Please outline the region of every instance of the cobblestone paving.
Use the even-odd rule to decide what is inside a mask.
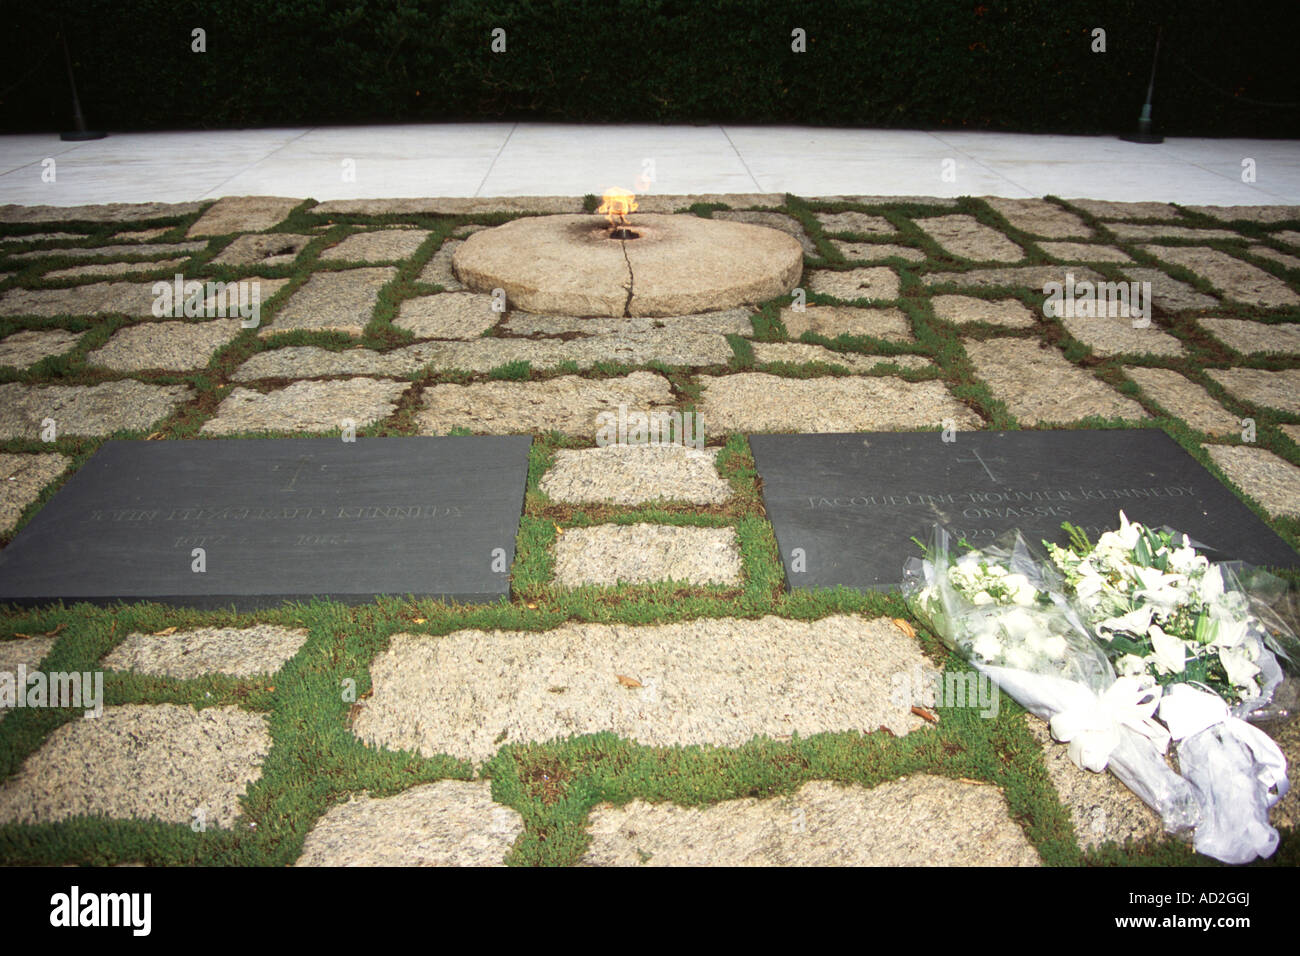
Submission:
[[[1169,203],[847,196],[805,200],[754,196],[644,196],[646,213],[723,202],[718,218],[770,226],[797,237],[806,254],[801,295],[723,311],[659,318],[532,315],[463,288],[451,264],[456,243],[507,216],[582,213],[580,197],[304,201],[287,197],[235,197],[208,204],[0,208],[0,542],[107,437],[226,441],[244,433],[288,437],[356,428],[379,434],[532,434],[541,444],[521,535],[534,578],[501,610],[458,624],[462,610],[405,606],[370,637],[356,618],[319,610],[172,622],[128,607],[123,625],[76,610],[0,613],[0,672],[60,665],[109,670],[113,703],[94,721],[0,711],[0,862],[174,862],[427,865],[549,861],[546,839],[571,840],[557,861],[590,865],[928,863],[1080,862],[1107,841],[1166,844],[1152,815],[1112,778],[1079,772],[1033,719],[1009,750],[1030,761],[1071,857],[1035,836],[1033,813],[970,763],[855,781],[842,767],[873,765],[904,735],[909,753],[953,754],[946,731],[899,703],[889,677],[929,663],[923,642],[885,617],[823,609],[806,621],[754,582],[753,560],[773,549],[748,462],[744,432],[1013,428],[1138,423],[1166,428],[1295,540],[1300,512],[1300,207],[1181,208]],[[211,282],[232,268],[261,286],[259,325],[211,313],[211,289],[192,301],[199,314],[163,308],[145,269]],[[1045,283],[1150,282],[1152,322],[1047,313]],[[626,412],[700,417],[702,447],[596,445],[601,423]],[[761,767],[762,789],[736,791],[707,762],[738,754]],[[835,759],[807,770],[803,737],[826,733]],[[166,829],[179,857],[133,835],[140,820]],[[261,846],[210,850],[198,823]],[[670,766],[692,766],[713,795],[695,800]],[[76,223],[121,223],[97,246]],[[570,790],[568,759],[601,769]],[[325,717],[303,709],[302,699],[322,692],[332,701]],[[682,602],[713,599],[707,614],[673,617]],[[595,791],[626,770],[620,799]],[[582,794],[572,817],[541,817]],[[1294,727],[1277,737],[1295,761]],[[1273,819],[1294,826],[1294,801]]]

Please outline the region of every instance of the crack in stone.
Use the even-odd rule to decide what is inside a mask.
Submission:
[[[633,295],[634,279],[634,275],[629,257],[627,251],[627,240],[619,240],[628,270],[627,296],[624,309],[623,317],[630,317],[630,305]]]

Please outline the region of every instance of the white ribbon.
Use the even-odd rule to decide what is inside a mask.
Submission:
[[[1272,807],[1289,791],[1289,784],[1286,773],[1286,759],[1274,741],[1257,727],[1231,715],[1227,704],[1218,696],[1184,683],[1173,685],[1160,702],[1159,715],[1175,740],[1180,740],[1222,723],[1225,731],[1249,749],[1257,767],[1257,778],[1267,794],[1267,806]]]
[[[1136,677],[1120,677],[1109,687],[1086,703],[1081,702],[1051,717],[1049,725],[1053,738],[1069,744],[1068,753],[1071,760],[1081,768],[1096,772],[1105,771],[1112,751],[1120,744],[1122,728],[1126,727],[1150,740],[1162,755],[1168,749],[1170,733],[1152,718],[1162,695],[1158,686],[1147,686]]]

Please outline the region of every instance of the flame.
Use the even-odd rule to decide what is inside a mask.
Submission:
[[[635,193],[619,188],[615,187],[604,191],[603,200],[595,212],[608,216],[611,226],[617,225],[615,217],[625,224],[627,216],[638,209],[638,205],[635,200]]]

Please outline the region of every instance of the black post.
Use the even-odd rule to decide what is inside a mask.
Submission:
[[[66,141],[81,141],[105,138],[107,134],[101,131],[92,131],[87,129],[81,108],[76,88],[70,55],[65,35],[61,21],[59,29],[72,100],[74,130],[61,133],[60,139]]]
[[[1147,144],[1156,144],[1164,142],[1164,137],[1153,132],[1151,116],[1155,76],[1159,53],[1162,28],[1158,28],[1157,38],[1149,82],[1145,101],[1138,120],[1138,130],[1134,133],[1118,137],[1126,141]]]

